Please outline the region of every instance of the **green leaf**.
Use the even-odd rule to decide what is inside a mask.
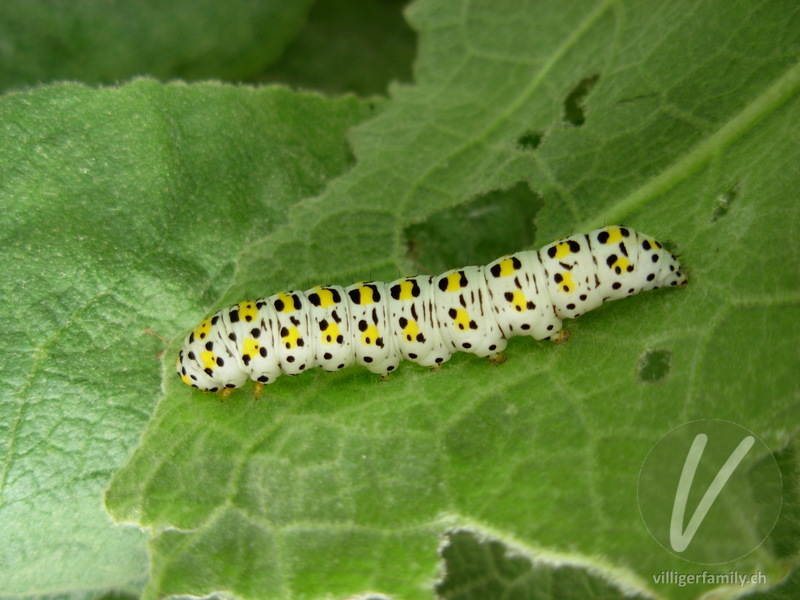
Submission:
[[[0,297],[4,298],[0,333],[5,349],[0,356],[4,391],[0,411],[0,596],[120,589],[147,576],[145,537],[140,530],[114,526],[103,509],[102,492],[140,437],[161,394],[164,336],[172,338],[221,294],[235,268],[235,255],[247,251],[247,245],[285,222],[287,208],[299,198],[320,193],[326,181],[344,171],[353,161],[344,138],[348,127],[373,113],[372,104],[349,98],[334,101],[277,88],[256,90],[211,84],[166,86],[142,79],[118,89],[92,90],[76,85],[63,85],[0,98],[0,207]]]
[[[13,581],[12,593],[109,586],[141,575],[140,534],[130,543],[103,521],[98,495],[156,407],[135,453],[113,480],[105,503],[114,518],[148,528],[152,535],[147,596],[223,594],[243,598],[336,597],[373,591],[408,599],[450,594],[492,567],[462,568],[437,552],[447,532],[468,530],[520,557],[511,573],[533,572],[540,597],[559,597],[540,583],[566,572],[594,598],[630,595],[694,598],[717,587],[713,582],[683,587],[654,581],[660,572],[765,573],[771,586],[797,567],[796,520],[782,516],[769,542],[730,565],[690,564],[665,551],[648,533],[637,508],[637,477],[648,451],[665,433],[689,420],[712,417],[740,423],[759,435],[780,460],[788,516],[798,514],[797,454],[791,441],[800,410],[794,325],[799,315],[796,195],[800,106],[800,14],[796,6],[773,3],[512,3],[424,0],[408,12],[421,40],[414,86],[396,86],[384,112],[351,132],[356,162],[352,166],[342,143],[343,130],[368,116],[368,107],[351,99],[334,102],[277,90],[166,86],[143,82],[113,92],[64,87],[2,98],[2,297],[21,300],[6,304],[1,338],[12,350],[0,358],[10,397],[0,405],[0,443],[6,450],[0,504],[1,581]],[[290,287],[380,278],[492,260],[495,254],[618,220],[671,242],[691,273],[687,290],[661,290],[605,306],[568,324],[572,339],[561,346],[515,338],[502,366],[458,354],[438,373],[409,364],[385,383],[359,369],[282,378],[255,401],[247,388],[223,403],[183,386],[171,371],[182,336],[212,309]],[[95,506],[90,519],[74,507]],[[46,493],[27,496],[34,482]]]
[[[254,76],[276,59],[303,24],[312,0],[229,1],[201,0],[110,2],[106,0],[83,0],[79,2],[53,2],[49,0],[6,0],[0,4],[0,89],[4,89],[66,79],[92,83],[111,83],[137,75],[150,75],[166,79],[179,77],[188,79],[219,78],[235,80]]]
[[[797,357],[792,336],[782,335],[798,317],[797,241],[793,238],[798,129],[798,12],[784,7],[692,3],[692,8],[645,3],[526,7],[479,2],[457,8],[432,1],[416,4],[410,14],[422,41],[415,87],[397,87],[387,111],[354,132],[357,167],[331,184],[323,195],[295,205],[285,226],[249,247],[216,307],[247,297],[320,282],[347,284],[360,278],[392,278],[425,262],[408,254],[407,229],[459,206],[526,185],[544,203],[536,218],[538,243],[616,219],[671,241],[692,273],[688,290],[651,293],[604,307],[570,324],[573,339],[561,347],[515,339],[501,368],[461,355],[439,373],[408,366],[385,384],[359,369],[280,380],[256,403],[245,390],[221,405],[172,382],[138,453],[115,481],[106,500],[114,516],[154,527],[152,578],[147,596],[229,590],[238,597],[341,596],[372,590],[403,598],[430,598],[438,538],[450,527],[465,527],[509,544],[532,559],[544,555],[600,573],[619,588],[681,599],[715,588],[714,582],[685,587],[656,582],[653,576],[668,569],[690,574],[702,568],[667,553],[650,537],[638,513],[635,484],[645,456],[662,435],[688,420],[709,416],[744,424],[777,451],[798,423]],[[761,568],[773,583],[785,572],[783,560],[764,546],[731,566],[746,574]],[[478,238],[482,220],[460,224]],[[528,243],[516,227],[505,242]],[[470,258],[476,264],[495,257],[478,252]],[[457,257],[457,237],[448,248]]]

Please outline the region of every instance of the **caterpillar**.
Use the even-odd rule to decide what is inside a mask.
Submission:
[[[304,291],[286,291],[253,301],[242,302],[206,318],[186,338],[175,365],[182,382],[201,390],[228,393],[253,378],[257,392],[283,374],[296,375],[317,366],[332,372],[356,363],[385,377],[404,360],[435,367],[448,360],[454,352],[463,351],[500,362],[509,337],[522,336],[558,341],[563,340],[562,319],[575,318],[607,302],[665,286],[685,286],[688,280],[677,258],[653,238],[623,226],[611,226],[557,240],[538,251],[523,251],[500,258],[485,266],[469,266],[434,276],[409,276],[387,283],[372,281],[357,283],[346,288],[327,284]]]

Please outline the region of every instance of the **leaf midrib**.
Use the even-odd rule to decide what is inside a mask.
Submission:
[[[758,123],[771,114],[800,91],[800,62],[797,62],[761,94],[744,107],[741,111],[726,122],[714,133],[698,142],[695,146],[658,175],[650,179],[640,187],[610,206],[600,214],[587,220],[575,227],[575,231],[587,231],[600,227],[605,224],[622,222],[632,213],[641,209],[656,197],[661,196],[694,174],[712,159],[715,155],[754,128]]]

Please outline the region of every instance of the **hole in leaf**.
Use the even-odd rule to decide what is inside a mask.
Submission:
[[[659,239],[665,249],[671,253],[676,255],[680,261],[681,257],[676,242],[670,239]]]
[[[463,530],[449,531],[440,547],[440,555],[444,563],[444,578],[436,584],[436,597],[442,600],[469,600],[477,598],[538,599],[594,598],[599,599],[621,598],[625,594],[611,583],[580,567],[569,565],[556,565],[551,562],[533,562],[516,549],[510,548],[497,540],[487,539],[479,533]]]
[[[502,255],[529,248],[535,242],[535,229],[534,220],[544,203],[542,197],[532,191],[524,181],[507,189],[492,191],[463,205],[443,210],[430,216],[423,222],[406,228],[405,233],[410,258],[421,274],[437,274],[452,268],[488,263]]]
[[[517,144],[525,151],[533,151],[539,146],[543,137],[543,133],[538,131],[531,130],[520,136],[517,140]]]
[[[768,462],[773,457],[777,464],[782,476],[783,489],[776,492],[783,495],[783,504],[776,524],[765,542],[776,557],[789,560],[800,551],[800,475],[796,466],[800,460],[800,441],[793,435],[785,446],[777,450],[770,456],[762,456],[760,462]],[[752,482],[750,489],[756,494],[755,499],[762,502],[769,501],[769,493],[774,495],[775,491],[763,483],[773,481],[774,478],[755,477],[762,469],[750,469],[749,478]],[[796,578],[800,584],[800,572]]]
[[[711,221],[714,222],[727,214],[733,201],[737,198],[739,191],[739,184],[737,182],[717,198],[717,203],[712,212]]]
[[[136,600],[139,596],[127,592],[121,591],[110,591],[101,596],[96,600]]]
[[[564,105],[564,120],[575,126],[580,126],[585,122],[584,103],[588,95],[596,84],[599,79],[599,74],[594,74],[583,79],[574,87],[565,100]]]
[[[666,350],[649,350],[645,352],[640,356],[638,366],[638,377],[640,381],[647,383],[656,383],[664,379],[669,373],[671,369],[672,357],[672,350],[664,349]]]

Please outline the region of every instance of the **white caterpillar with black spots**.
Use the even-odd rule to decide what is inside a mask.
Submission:
[[[289,291],[226,308],[209,317],[187,336],[176,364],[178,374],[187,385],[211,392],[241,387],[249,379],[256,381],[257,389],[276,380],[282,374],[297,375],[316,366],[331,372],[357,363],[385,377],[405,359],[432,367],[447,361],[455,351],[465,351],[498,361],[510,337],[525,335],[538,339],[562,340],[562,319],[578,317],[606,302],[665,286],[684,286],[688,280],[677,258],[651,237],[622,226],[612,226],[558,240],[537,251],[522,251],[499,259],[486,266],[469,266],[436,276],[405,277],[391,282],[360,282],[349,287],[321,286],[305,291]]]

